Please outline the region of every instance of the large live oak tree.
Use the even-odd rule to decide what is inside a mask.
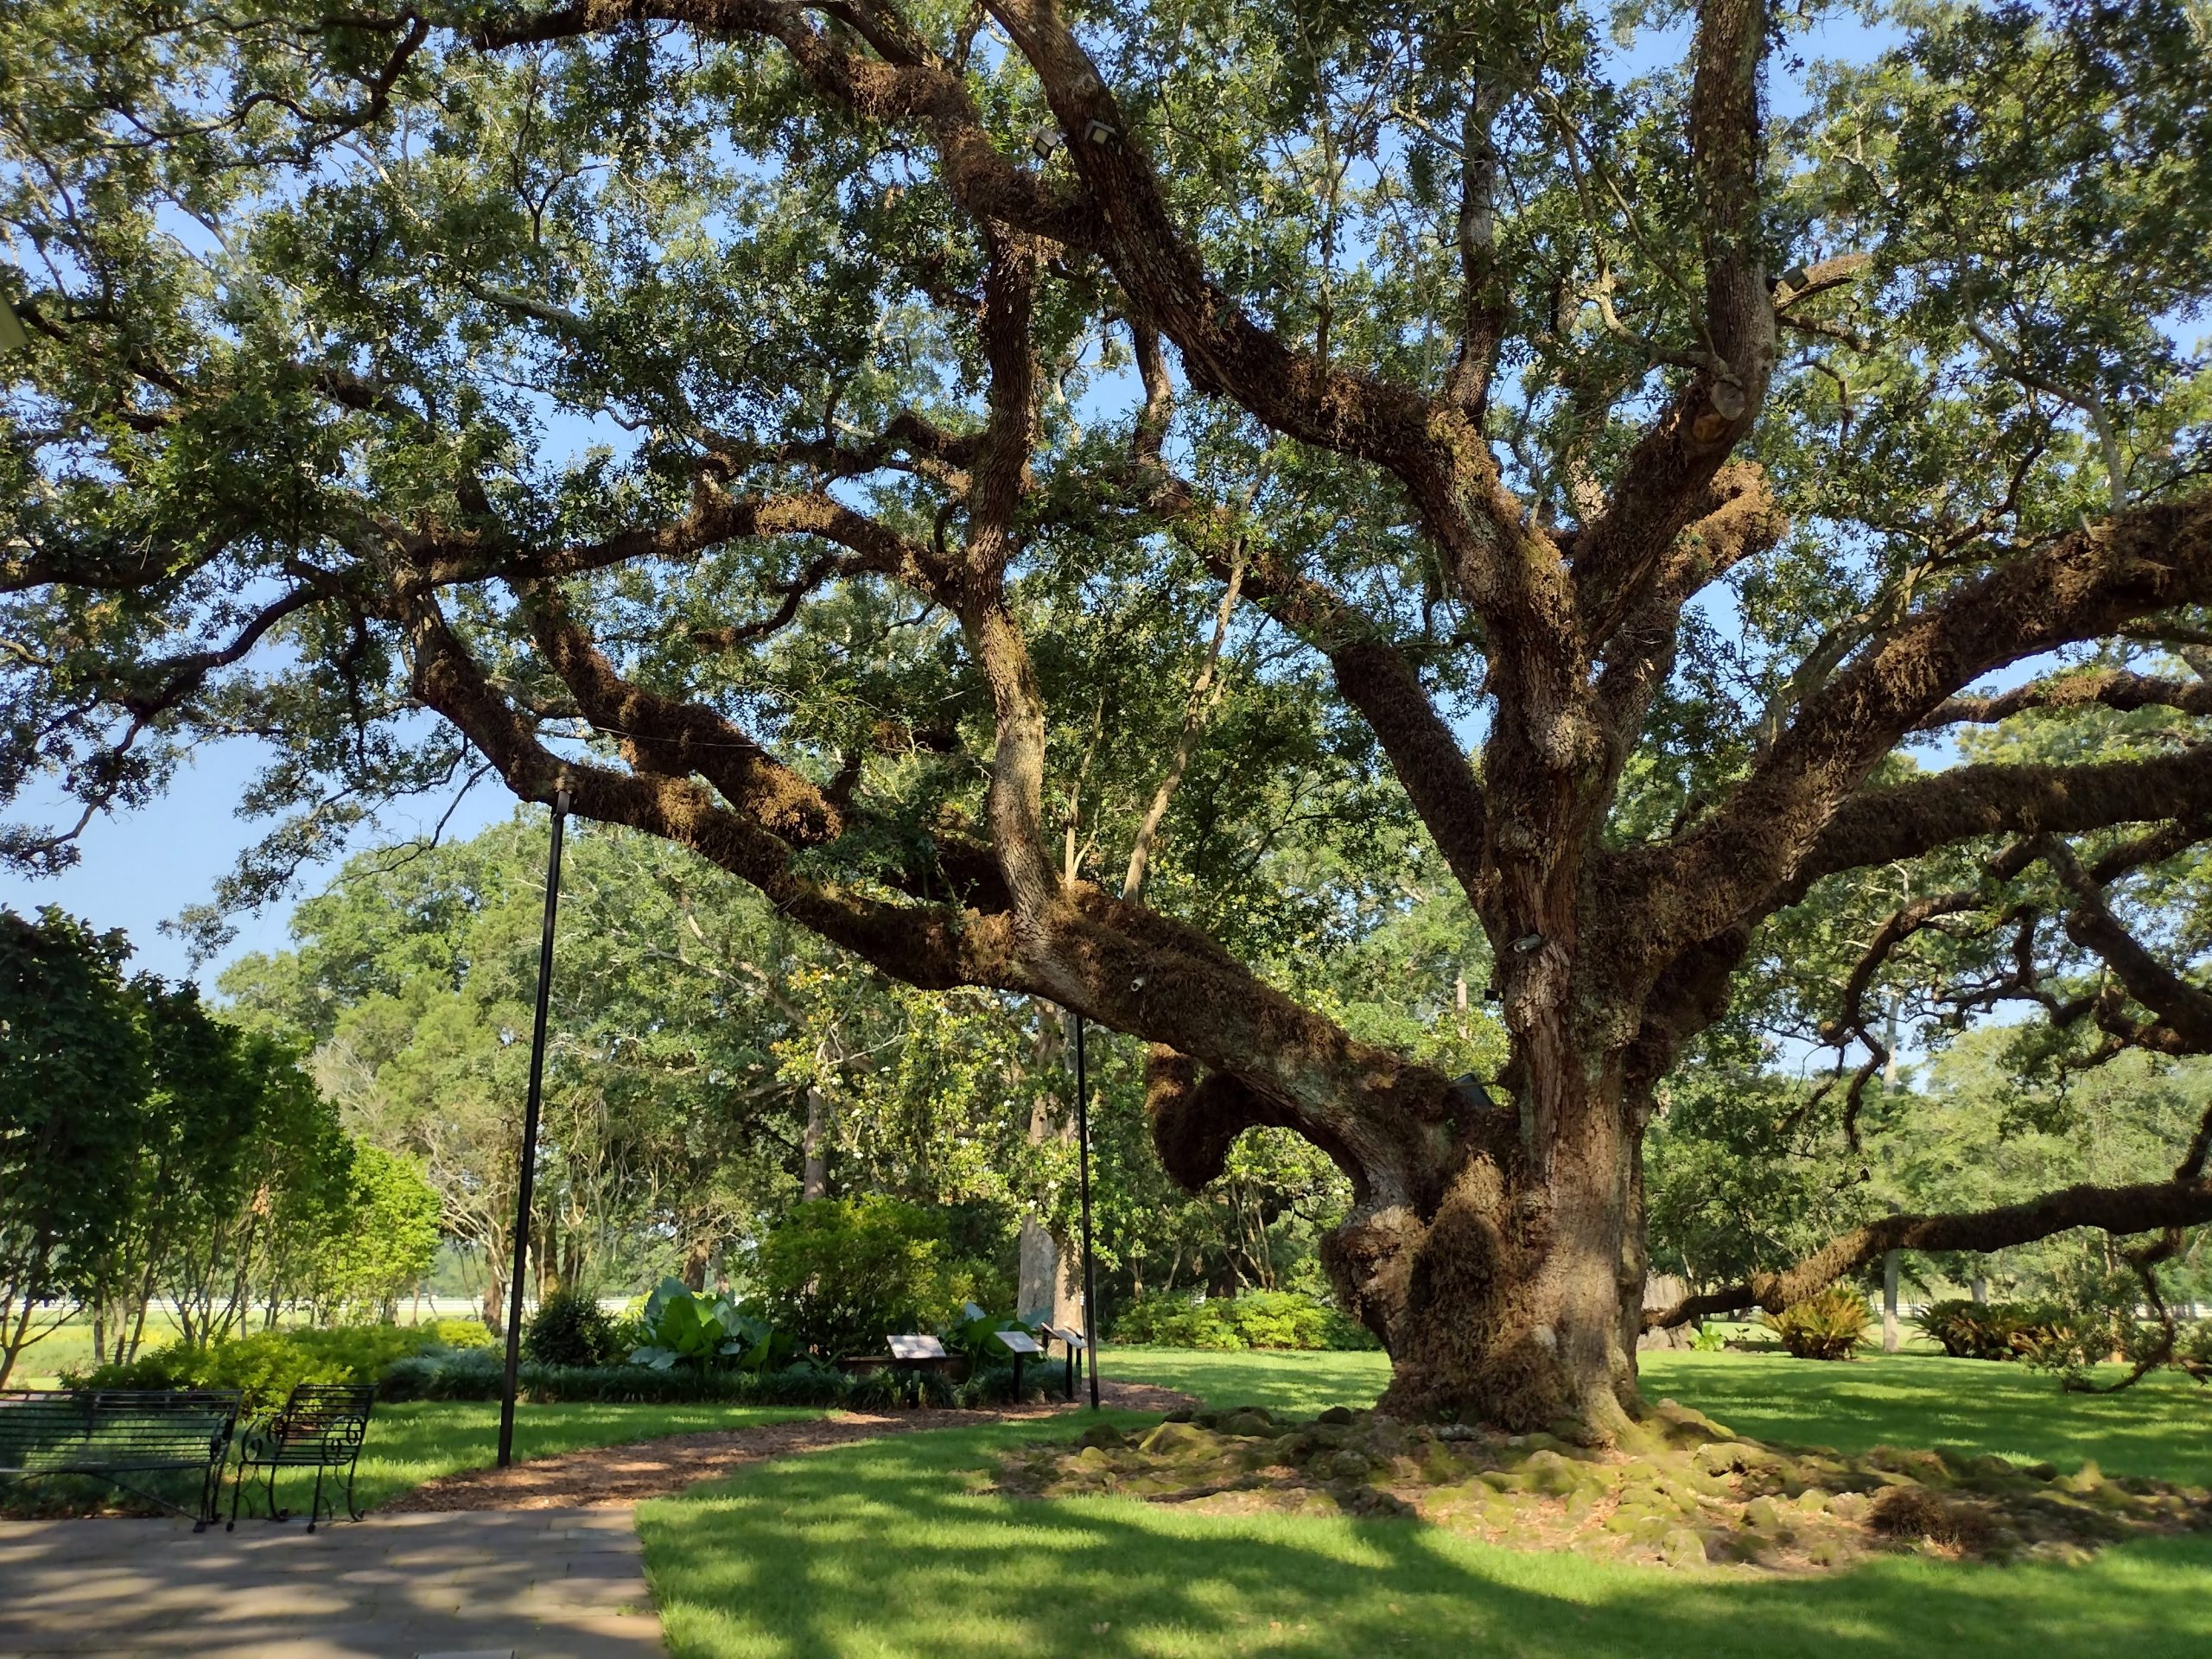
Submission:
[[[146,799],[196,741],[251,734],[280,746],[251,808],[297,810],[248,866],[247,898],[386,798],[486,769],[517,794],[681,842],[892,976],[1044,996],[1147,1042],[1155,1141],[1176,1179],[1202,1185],[1249,1127],[1290,1128],[1339,1162],[1357,1198],[1327,1254],[1339,1290],[1392,1351],[1392,1408],[1614,1434],[1639,1408],[1632,1355],[1644,1274],[1639,1145],[1660,1079],[1726,1003],[1757,931],[1831,877],[1995,838],[2048,849],[2125,824],[2195,839],[2212,807],[2212,758],[2185,727],[2152,753],[1916,768],[1909,750],[1977,714],[1976,681],[2037,677],[2075,648],[2109,659],[2112,692],[2194,710],[2204,694],[2127,664],[2201,634],[2212,588],[2212,499],[2197,485],[2205,387],[2176,335],[2204,298],[2212,149],[2203,42],[2181,3],[1899,12],[1893,51],[1800,74],[1796,16],[1737,0],[1604,29],[1573,6],[697,1],[321,10],[304,0],[133,10],[38,0],[6,39],[7,289],[30,344],[10,365],[6,787],[56,772],[89,812]],[[1271,830],[1306,799],[1351,824],[1366,753],[1391,777],[1477,917],[1511,1053],[1487,1090],[1368,1042],[1255,970],[1268,953],[1230,899],[1267,888]],[[2071,1192],[2003,1216],[1899,1221],[1895,1241],[1971,1249],[2085,1224],[2126,1232],[2212,1218],[2201,1158],[2168,1181]],[[1186,648],[1125,664],[1091,625],[1141,611]],[[68,857],[68,828],[14,833],[19,861]],[[1802,1289],[1883,1243],[1855,1239],[1789,1279]]]

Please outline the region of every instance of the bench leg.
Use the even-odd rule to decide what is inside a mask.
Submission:
[[[268,1466],[266,1488],[269,1517],[272,1522],[282,1522],[290,1519],[290,1512],[277,1507],[275,1488],[275,1483],[277,1469],[276,1465],[272,1464]]]
[[[324,1477],[324,1465],[318,1463],[315,1486],[307,1531],[310,1535],[315,1531],[321,1501],[321,1492]]]
[[[233,1484],[233,1494],[229,1519],[226,1528],[226,1532],[234,1531],[238,1514],[243,1485],[247,1471],[247,1465],[241,1459]]]
[[[351,1519],[358,1523],[365,1519],[365,1514],[356,1507],[353,1491],[355,1474],[358,1464],[358,1449],[354,1458],[349,1464],[347,1480],[346,1485],[346,1500],[347,1511]]]

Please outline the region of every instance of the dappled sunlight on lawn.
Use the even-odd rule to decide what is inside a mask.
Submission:
[[[495,1402],[412,1402],[377,1407],[359,1464],[357,1495],[365,1508],[436,1477],[492,1465],[495,1462],[499,1408]],[[538,1405],[524,1402],[518,1407],[515,1447],[518,1461],[588,1447],[818,1416],[820,1412],[806,1409],[733,1407],[712,1403],[693,1405],[571,1403]]]
[[[1031,1424],[886,1440],[750,1469],[725,1487],[642,1507],[639,1527],[673,1651],[687,1659],[963,1659],[1078,1652],[1198,1659],[1234,1654],[1521,1655],[1531,1659],[1586,1659],[1595,1655],[1773,1656],[1777,1651],[1899,1659],[1935,1650],[1968,1655],[2008,1651],[2032,1628],[2041,1659],[2121,1653],[2153,1659],[2212,1652],[2212,1599],[2203,1596],[2212,1541],[2191,1539],[2112,1552],[2083,1568],[1992,1568],[1897,1559],[1823,1580],[1692,1574],[1498,1549],[1416,1522],[1207,1514],[1122,1498],[1024,1501],[975,1493],[996,1446],[1050,1429]]]

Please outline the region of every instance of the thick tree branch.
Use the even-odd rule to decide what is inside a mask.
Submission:
[[[1986,696],[1957,696],[1948,699],[1918,723],[1916,729],[1929,730],[1961,722],[1995,723],[2022,713],[2101,706],[2123,711],[2160,706],[2193,715],[2212,715],[2212,680],[2180,681],[2115,671],[2098,671],[2035,682],[2001,694]]]
[[[481,25],[474,42],[481,50],[610,33],[634,22],[672,22],[715,36],[772,38],[781,44],[813,92],[869,120],[921,123],[941,156],[949,188],[967,211],[1068,246],[1096,247],[1103,228],[1090,202],[1061,194],[1000,154],[954,67],[945,64],[895,16],[873,7],[842,9],[843,19],[880,55],[869,57],[839,35],[814,28],[804,6],[770,0],[589,0],[541,13],[494,17]]]
[[[2081,865],[2069,849],[2055,836],[2040,839],[2037,849],[2072,897],[2064,923],[2069,938],[2102,959],[2127,992],[2196,1052],[2212,1054],[2212,997],[2162,963],[2133,938],[2112,912],[2100,880]]]
[[[2212,1183],[2167,1181],[2113,1186],[2075,1185],[2027,1202],[1969,1213],[1889,1215],[1842,1235],[1786,1271],[1754,1274],[1743,1283],[1686,1298],[1671,1307],[1649,1311],[1643,1316],[1644,1329],[1662,1328],[1757,1306],[1777,1313],[1892,1249],[1986,1253],[2040,1240],[2075,1228],[2094,1227],[2120,1236],[2212,1221]]]
[[[2212,599],[2212,498],[2136,510],[2113,524],[2071,534],[2038,554],[2016,559],[1891,629],[1800,709],[1796,719],[1721,808],[1685,841],[1669,849],[1637,849],[1618,857],[1615,874],[1637,893],[1638,931],[1662,952],[1724,930],[1808,868],[1818,872],[1888,860],[1901,842],[1916,851],[1978,835],[2066,829],[2066,824],[2023,825],[2008,812],[2025,777],[1967,766],[1918,785],[1917,812],[1882,824],[1866,823],[1866,857],[1848,844],[1866,814],[1851,793],[1896,741],[1975,676],[2060,645],[2108,634],[2124,622],[2178,605]],[[2105,780],[2101,768],[2047,768],[2041,789],[2064,796]],[[2111,810],[2101,822],[2146,821],[2174,816],[2171,799],[2159,810]],[[1968,831],[1942,835],[1945,820]],[[2082,801],[2075,816],[2099,810]],[[2114,783],[2144,775],[2120,772]]]
[[[583,574],[637,561],[692,562],[708,550],[733,541],[784,536],[813,537],[846,547],[855,556],[848,572],[875,571],[926,591],[933,579],[928,550],[822,492],[731,498],[702,477],[690,512],[675,523],[624,530],[598,541],[542,550],[518,549],[498,535],[443,527],[394,532],[394,538],[427,584],[440,587],[492,579],[541,580]]]
[[[754,886],[778,910],[902,980],[927,989],[979,984],[1034,989],[1019,971],[1002,917],[956,912],[944,907],[887,904],[854,891],[804,880],[793,873],[789,843],[717,800],[707,786],[691,779],[654,772],[623,772],[556,756],[540,743],[532,728],[493,688],[425,591],[402,588],[393,605],[409,641],[413,688],[423,704],[449,720],[494,766],[510,790],[522,799],[550,803],[557,789],[567,788],[579,815],[621,825],[684,846]]]
[[[1766,275],[1760,208],[1760,80],[1767,35],[1763,0],[1703,0],[1698,10],[1689,117],[1692,174],[1699,196],[1705,285],[1706,363],[1634,446],[1612,497],[1596,522],[1585,524],[1576,543],[1575,588],[1590,650],[1601,653],[1624,618],[1637,612],[1676,537],[1693,518],[1700,494],[1751,428],[1765,397],[1775,353],[1775,310]]]

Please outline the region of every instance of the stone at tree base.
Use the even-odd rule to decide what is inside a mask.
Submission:
[[[2075,1474],[2059,1478],[2056,1483],[2062,1489],[2078,1495],[2087,1496],[2097,1493],[2104,1484],[2102,1471],[2094,1459],[2085,1461]]]
[[[1543,1449],[1532,1453],[1523,1463],[1522,1471],[1528,1483],[1527,1489],[1550,1496],[1563,1496],[1573,1491],[1578,1484],[1579,1476],[1574,1465],[1556,1451]]]
[[[1315,1421],[1319,1423],[1335,1426],[1350,1425],[1357,1421],[1356,1414],[1349,1408],[1339,1405],[1329,1408],[1321,1412]]]
[[[1659,1546],[1662,1560],[1669,1567],[1679,1569],[1707,1567],[1709,1563],[1704,1542],[1699,1534],[1686,1528],[1676,1528],[1668,1532],[1662,1539]]]
[[[1216,1443],[1205,1430],[1194,1424],[1164,1422],[1146,1435],[1139,1444],[1139,1449],[1146,1453],[1157,1456],[1173,1456],[1211,1450]]]
[[[1079,1437],[1078,1444],[1086,1447],[1116,1449],[1127,1446],[1130,1443],[1120,1429],[1112,1425],[1101,1423],[1088,1427]]]

